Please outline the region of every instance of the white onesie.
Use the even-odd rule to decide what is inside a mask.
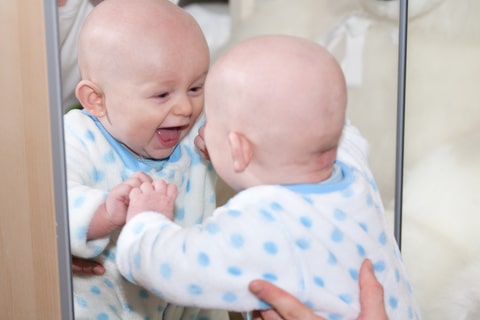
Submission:
[[[224,311],[201,310],[197,308],[186,308],[168,303],[141,287],[127,281],[120,274],[115,263],[116,251],[116,234],[100,239],[88,241],[86,237],[89,224],[98,206],[104,202],[108,191],[126,179],[133,173],[139,171],[145,172],[155,179],[161,178],[178,185],[179,197],[176,202],[176,212],[175,221],[184,226],[190,226],[202,222],[207,215],[211,214],[215,206],[214,184],[216,179],[211,165],[200,158],[193,141],[201,124],[202,119],[194,126],[189,134],[182,140],[168,159],[154,161],[138,159],[106,132],[99,122],[86,111],[72,110],[64,116],[67,169],[70,234],[72,254],[79,257],[92,258],[104,264],[107,272],[102,276],[83,276],[75,275],[73,280],[74,294],[74,310],[76,319],[149,319],[190,320],[194,319],[227,320],[229,315]]]
[[[278,185],[264,185],[242,191],[201,224],[187,228],[182,228],[159,213],[143,212],[129,221],[121,233],[118,242],[117,263],[121,272],[131,281],[139,284],[168,301],[180,304],[239,311],[246,311],[268,307],[248,292],[248,283],[254,279],[266,279],[290,292],[326,319],[357,319],[360,310],[358,277],[360,265],[365,258],[372,260],[377,277],[384,287],[387,314],[391,320],[421,319],[419,314],[396,242],[387,226],[379,193],[367,163],[368,145],[355,128],[346,125],[336,164],[336,175],[325,183],[282,186]]]

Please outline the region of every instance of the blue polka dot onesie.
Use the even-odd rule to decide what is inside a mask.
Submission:
[[[117,262],[120,270],[129,280],[142,285],[151,292],[175,303],[210,308],[219,308],[243,312],[268,307],[248,292],[248,283],[254,279],[265,279],[289,291],[327,320],[356,319],[360,311],[358,279],[360,266],[366,257],[372,261],[377,278],[384,286],[386,309],[391,320],[421,319],[419,314],[397,245],[385,221],[383,208],[375,182],[367,163],[368,145],[355,128],[346,125],[333,175],[328,181],[317,184],[287,185],[263,185],[242,191],[201,224],[186,229],[155,212],[142,213],[129,221],[121,233],[118,243]]]
[[[202,222],[215,209],[215,197],[214,193],[215,175],[211,166],[201,159],[195,148],[193,141],[201,121],[191,131],[180,143],[168,159],[155,161],[135,158],[128,150],[109,135],[98,121],[86,111],[72,110],[65,115],[64,120],[66,151],[71,249],[73,255],[86,258],[92,258],[104,264],[107,272],[102,276],[82,276],[74,275],[73,283],[74,291],[74,310],[76,319],[146,319],[191,320],[195,319],[210,320],[220,320],[229,319],[226,311],[210,310],[202,310],[196,307],[188,308],[168,303],[149,291],[126,280],[119,272],[115,262],[117,232],[105,238],[87,241],[86,237],[89,224],[98,206],[104,202],[110,189],[114,187],[139,170],[148,174],[154,179],[161,178],[177,185],[179,190],[179,196],[176,202],[176,212],[175,221],[181,226],[191,226]]]

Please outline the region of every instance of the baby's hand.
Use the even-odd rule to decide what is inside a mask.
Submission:
[[[168,184],[162,180],[157,180],[152,183],[145,182],[140,186],[131,190],[130,195],[130,202],[127,213],[127,221],[129,220],[139,213],[147,211],[153,211],[161,213],[173,221],[175,199],[176,199],[178,191],[176,185],[172,184]]]
[[[204,138],[204,134],[205,126],[202,126],[199,128],[198,135],[195,137],[194,142],[195,145],[199,151],[200,154],[204,159],[209,160],[210,160],[210,158],[206,146]]]
[[[126,221],[127,210],[129,205],[129,197],[130,191],[134,188],[139,187],[143,183],[153,183],[151,177],[146,174],[142,172],[136,172],[132,176],[115,187],[110,191],[107,197],[105,204],[106,214],[110,223],[114,225],[119,227],[124,225]]]

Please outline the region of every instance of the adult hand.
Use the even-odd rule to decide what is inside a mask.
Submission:
[[[105,271],[105,269],[103,265],[96,261],[87,259],[80,258],[73,256],[72,257],[72,273],[78,275],[103,275]]]
[[[290,294],[268,282],[263,280],[255,280],[250,283],[249,288],[253,294],[271,305],[273,309],[254,312],[253,319],[274,320],[282,319],[289,320],[327,320],[317,315],[310,309]],[[384,306],[383,293],[383,288],[375,277],[372,264],[369,260],[365,260],[362,264],[359,277],[360,289],[360,297],[361,311],[358,320],[388,320]]]
[[[365,260],[362,264],[359,277],[360,293],[360,301],[361,309],[358,320],[389,320],[385,309],[384,298],[384,292],[382,286],[375,276],[372,264],[369,260]]]

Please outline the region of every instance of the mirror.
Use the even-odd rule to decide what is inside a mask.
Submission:
[[[476,88],[476,78],[480,72],[480,29],[476,25],[480,7],[475,0],[425,0],[412,2],[408,8],[408,34],[405,107],[404,173],[403,204],[402,250],[410,277],[425,319],[453,319],[445,316],[456,307],[456,297],[439,294],[461,291],[470,287],[460,276],[479,278],[475,235],[477,201],[474,193],[480,181],[480,161],[478,125],[480,121],[478,104],[480,91]],[[227,47],[245,38],[266,33],[283,33],[297,35],[317,41],[327,46],[343,65],[349,88],[348,116],[371,144],[371,165],[377,181],[392,228],[394,223],[397,126],[397,94],[399,75],[399,19],[401,6],[409,1],[391,0],[302,0],[298,1],[282,0],[269,1],[241,0],[230,0],[228,6],[224,3],[219,7],[212,6],[212,1],[191,1],[184,2],[185,7],[197,18],[209,41],[214,59]],[[234,193],[219,183],[219,204],[223,203]],[[62,64],[75,55],[62,53]],[[458,278],[452,278],[453,272],[459,272]]]
[[[364,1],[303,0],[299,1],[282,0],[268,1],[251,1],[229,0],[229,10],[225,10],[225,3],[221,10],[212,9],[210,0],[207,5],[203,1],[185,4],[185,8],[197,18],[205,33],[211,47],[216,46],[212,53],[213,60],[226,48],[239,41],[252,36],[269,33],[282,33],[300,36],[316,41],[328,47],[342,64],[346,75],[349,88],[348,97],[348,116],[371,142],[372,154],[372,167],[377,177],[385,204],[392,200],[394,193],[397,88],[398,48],[398,19],[384,19],[372,8],[364,5]],[[70,79],[79,79],[75,61],[76,53],[76,34],[85,16],[95,4],[87,1],[69,1],[59,11],[62,72],[64,81],[63,92],[63,107],[68,110],[73,104],[71,98],[76,82]],[[230,189],[219,183],[218,190],[218,201],[223,204],[232,194]],[[227,38],[219,43],[214,43],[219,37],[219,31],[228,31]],[[222,22],[221,27],[207,25],[213,20]],[[225,21],[232,24],[225,26]]]

